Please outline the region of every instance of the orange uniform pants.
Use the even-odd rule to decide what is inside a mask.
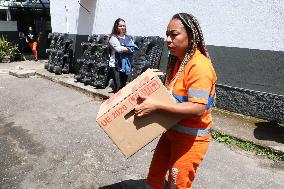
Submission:
[[[150,167],[146,183],[147,187],[145,188],[154,189],[163,189],[165,182],[165,176],[169,170],[168,179],[169,189],[187,189],[192,188],[192,184],[195,177],[197,168],[203,159],[207,151],[208,147],[211,137],[210,135],[201,137],[197,136],[193,136],[176,131],[172,130],[169,130],[163,134],[160,139],[154,153]]]
[[[33,43],[29,43],[29,45],[34,55],[35,59],[38,59],[37,46],[37,42],[31,42]]]

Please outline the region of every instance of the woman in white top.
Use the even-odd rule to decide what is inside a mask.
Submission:
[[[119,63],[120,60],[119,60],[121,56],[127,56],[127,54],[132,53],[126,46],[131,43],[133,43],[130,37],[126,35],[126,25],[124,20],[120,18],[118,18],[114,23],[114,25],[109,39],[110,53],[110,59],[109,64],[110,72],[110,76],[114,81],[114,87],[113,92],[116,92],[125,86],[128,78],[129,70],[124,70]]]

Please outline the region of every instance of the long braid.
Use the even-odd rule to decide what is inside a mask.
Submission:
[[[202,32],[197,20],[196,21],[195,17],[190,14],[184,13],[180,13],[173,16],[172,20],[175,19],[179,19],[182,23],[184,26],[187,32],[187,33],[189,37],[191,33],[192,35],[192,42],[189,47],[182,62],[181,63],[175,77],[176,81],[177,80],[179,76],[184,69],[184,68],[189,61],[191,59],[197,48],[199,48],[202,54],[208,58],[209,58],[209,54],[207,50]],[[169,85],[169,82],[172,80],[173,76],[173,71],[178,57],[174,57],[170,54],[169,59],[167,66],[166,75],[166,85]]]

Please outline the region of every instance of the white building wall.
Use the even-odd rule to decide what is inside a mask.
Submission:
[[[52,31],[55,32],[73,34],[77,34],[78,21],[79,17],[79,10],[80,6],[78,2],[74,0],[50,0],[50,7],[51,23]]]
[[[97,0],[81,0],[79,5],[79,16],[78,20],[79,20],[77,29],[77,33],[83,35],[88,35],[92,33],[93,29],[95,14],[95,12]]]
[[[52,27],[53,31],[73,34],[86,35],[90,33],[102,34],[106,34],[110,33],[114,22],[116,18],[120,17],[126,20],[127,30],[130,35],[150,36],[157,35],[165,38],[165,33],[166,27],[170,19],[175,13],[182,12],[188,12],[193,14],[199,21],[204,33],[206,43],[209,45],[246,48],[265,50],[284,51],[284,0],[188,0],[118,0],[82,0],[79,2],[91,12],[85,11],[79,4],[77,0],[51,0],[50,8],[51,6]]]
[[[95,19],[94,33],[110,33],[113,22],[117,17],[121,17],[126,20],[127,28],[129,34],[138,35],[156,35],[164,37],[167,24],[172,16],[176,13],[181,12],[188,12],[193,14],[199,21],[204,33],[206,43],[210,45],[246,48],[266,50],[284,51],[284,0],[194,0],[142,0],[122,0],[118,1],[114,0],[98,0]]]
[[[92,32],[94,23],[96,3],[96,0],[82,0],[78,2],[78,0],[50,0],[50,7],[51,21],[52,31],[55,32],[73,34],[88,35]]]

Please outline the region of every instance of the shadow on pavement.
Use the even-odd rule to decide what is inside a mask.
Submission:
[[[142,179],[138,180],[128,180],[117,183],[107,186],[100,187],[99,189],[145,189],[145,179]],[[166,182],[164,189],[168,189],[168,186]]]
[[[266,140],[273,141],[284,144],[284,126],[279,125],[277,122],[259,122],[254,124],[258,127],[254,130],[254,134],[255,138],[259,139],[260,140]]]
[[[101,189],[144,189],[145,187],[145,179],[142,179],[138,180],[128,180],[117,183],[110,185],[98,188]]]

